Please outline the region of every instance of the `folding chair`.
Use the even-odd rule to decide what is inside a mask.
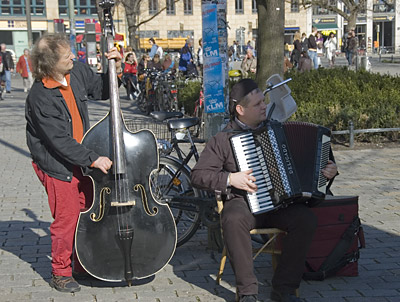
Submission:
[[[267,253],[272,254],[272,265],[274,270],[275,270],[278,262],[278,258],[281,253],[281,250],[275,246],[275,240],[279,234],[286,234],[286,232],[276,228],[258,228],[250,230],[250,235],[269,235],[269,240],[260,248],[253,248],[254,255],[253,258],[254,260],[261,253]],[[216,283],[220,285],[220,283],[226,262],[227,252],[226,246],[224,245],[220,264],[219,271],[216,278]],[[218,213],[221,214],[223,207],[223,203],[220,192],[216,190],[215,194],[217,202]]]

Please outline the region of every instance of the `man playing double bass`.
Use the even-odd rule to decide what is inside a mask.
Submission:
[[[92,183],[90,179],[82,175],[81,168],[96,168],[107,174],[113,162],[107,157],[100,156],[93,151],[80,144],[84,134],[89,128],[88,99],[109,99],[108,74],[96,75],[87,64],[75,61],[75,57],[70,48],[68,39],[62,34],[50,34],[41,37],[36,43],[32,52],[33,74],[35,81],[26,100],[27,144],[31,153],[33,167],[39,179],[45,187],[51,212],[54,219],[50,227],[51,237],[52,275],[50,286],[61,292],[76,292],[80,290],[80,286],[72,276],[72,258],[74,242],[74,233],[81,208],[89,208],[92,201]],[[116,59],[117,73],[121,73],[121,56],[116,48],[112,48],[106,55],[107,59]],[[78,272],[84,272],[75,258],[74,269]]]

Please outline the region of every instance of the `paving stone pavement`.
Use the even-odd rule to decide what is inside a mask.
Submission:
[[[33,171],[25,140],[24,95],[20,77],[13,77],[13,92],[0,102],[0,152],[1,156],[0,181],[0,301],[76,301],[89,302],[129,301],[152,302],[183,302],[234,301],[235,289],[233,273],[228,263],[220,286],[215,284],[215,275],[218,269],[220,254],[207,248],[207,229],[200,229],[190,241],[177,249],[171,261],[162,271],[152,278],[135,282],[131,287],[118,283],[110,283],[94,280],[81,282],[82,290],[75,294],[64,294],[50,288],[48,284],[50,276],[50,238],[49,227],[52,220],[48,207],[46,193]],[[359,266],[360,275],[356,277],[336,277],[320,282],[314,281],[302,282],[300,290],[301,297],[308,302],[329,301],[365,302],[400,301],[400,171],[399,146],[395,148],[355,150],[342,150],[334,152],[341,173],[334,182],[333,191],[336,195],[360,195],[360,213],[366,237],[367,247],[361,251]],[[257,258],[255,267],[260,285],[259,298],[263,301],[269,301],[272,271],[270,256],[264,255]],[[91,102],[91,119],[96,122],[108,109],[108,102]],[[139,116],[126,100],[122,100],[123,111],[129,119]]]

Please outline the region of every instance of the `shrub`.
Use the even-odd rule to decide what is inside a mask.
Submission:
[[[201,82],[197,81],[193,80],[195,81],[189,81],[185,83],[185,81],[182,81],[178,82],[178,104],[179,108],[184,107],[186,113],[189,114],[193,114],[196,102],[199,99],[201,87]]]
[[[304,73],[299,73],[294,71],[284,74],[287,78],[291,76],[292,80],[288,84],[292,91],[292,95],[298,106],[298,110],[290,119],[305,121],[323,125],[333,130],[343,130],[348,129],[349,122],[352,121],[355,129],[382,128],[391,128],[400,127],[400,90],[400,78],[396,76],[383,75],[360,71],[356,72],[343,68],[325,69],[323,68]],[[383,135],[390,137],[394,134],[385,132]],[[359,135],[360,140],[367,135]]]

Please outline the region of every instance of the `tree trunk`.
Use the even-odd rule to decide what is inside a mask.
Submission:
[[[284,7],[285,1],[279,0],[257,0],[258,20],[257,54],[257,70],[256,81],[260,88],[264,90],[266,81],[272,74],[283,74],[284,50]]]
[[[139,48],[139,44],[138,25],[137,27],[138,21],[138,17],[140,14],[140,6],[142,1],[140,0],[123,0],[125,1],[121,1],[125,9],[126,16],[128,28],[129,37],[129,45],[133,47],[136,52]]]
[[[352,12],[349,16],[348,20],[348,24],[347,28],[348,30],[353,29],[357,28],[356,27],[357,13],[359,12]]]

